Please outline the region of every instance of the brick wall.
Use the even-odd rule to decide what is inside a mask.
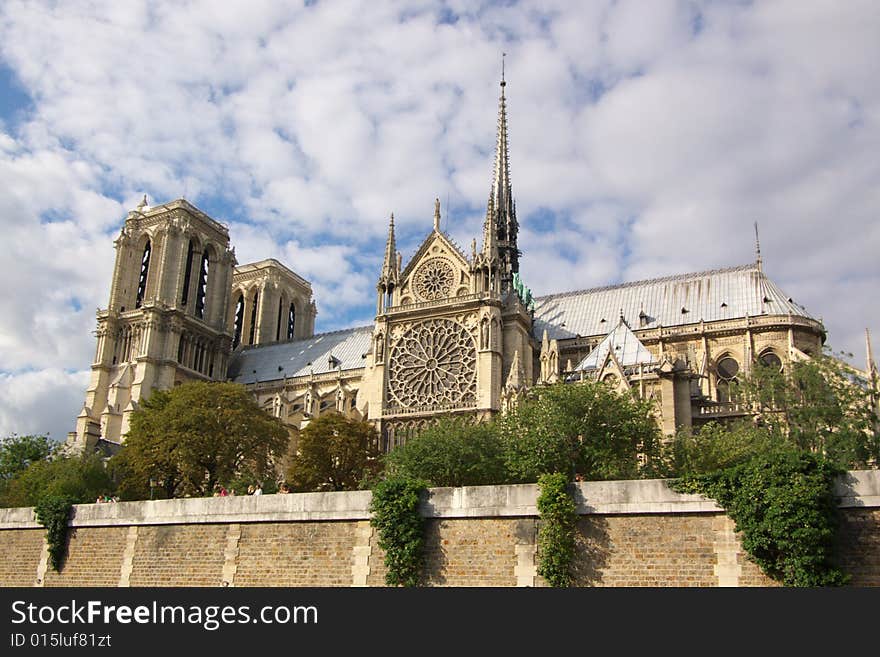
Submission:
[[[683,586],[717,586],[714,518],[712,514],[667,514],[663,515],[634,515],[584,516],[578,524],[578,558],[576,562],[576,585],[581,586]]]
[[[76,506],[71,526],[66,563],[60,575],[49,568],[43,529],[35,523],[31,509],[0,509],[0,586],[384,586],[384,555],[368,519],[369,492],[233,497]],[[731,520],[708,499],[674,493],[659,481],[580,483],[577,487],[579,520],[575,583],[579,586],[776,586],[746,557]],[[433,489],[421,512],[427,517],[425,584],[431,586],[544,586],[536,573],[537,493],[535,485]],[[880,471],[851,473],[838,490],[843,518],[839,534],[842,565],[858,586],[880,586]]]
[[[840,536],[840,553],[843,569],[852,575],[851,584],[858,586],[880,586],[880,508],[850,508],[843,515]]]
[[[43,585],[49,587],[62,586],[117,586],[119,582],[121,566],[127,531],[127,527],[83,527],[71,529],[68,533],[68,544],[67,555],[61,573],[57,573],[50,566],[46,571]]]
[[[41,561],[41,551],[44,543],[45,529],[25,529],[0,531],[0,586],[4,587],[25,586],[33,586],[37,577],[38,567]]]
[[[224,524],[195,524],[185,525],[139,526],[138,528],[130,579],[130,586],[221,586],[223,580],[224,552],[228,527]]]
[[[512,586],[516,584],[514,569],[516,562],[514,546],[514,536],[518,519],[502,519],[482,518],[478,519],[449,519],[428,521],[426,531],[426,559],[425,580],[428,585],[443,586]]]
[[[323,523],[310,522],[298,523],[259,523],[242,526],[235,580],[237,586],[350,586],[352,582],[352,550],[354,545],[355,522],[331,521]]]

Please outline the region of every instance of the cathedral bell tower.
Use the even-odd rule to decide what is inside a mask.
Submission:
[[[79,415],[72,447],[76,450],[90,449],[101,439],[116,443],[123,441],[134,407],[155,388],[167,389],[187,380],[224,380],[231,346],[231,337],[227,324],[229,296],[235,259],[234,252],[229,250],[228,229],[182,199],[151,208],[145,197],[135,210],[130,211],[115,242],[116,256],[108,307],[97,312],[97,348],[84,407]]]

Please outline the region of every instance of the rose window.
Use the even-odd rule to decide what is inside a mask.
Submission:
[[[436,319],[423,322],[409,329],[392,347],[388,378],[391,401],[395,401],[405,408],[411,407],[459,405],[476,402],[476,346],[473,338],[465,327],[451,320]]]
[[[452,288],[455,282],[455,273],[451,264],[442,258],[431,258],[422,264],[415,272],[413,280],[416,293],[425,300],[434,300],[449,297],[452,293]]]

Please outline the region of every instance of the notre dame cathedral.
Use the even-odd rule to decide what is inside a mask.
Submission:
[[[502,79],[492,181],[479,250],[475,239],[468,254],[441,231],[441,208],[435,201],[432,230],[407,264],[396,250],[393,214],[378,273],[375,321],[370,325],[315,335],[316,308],[310,283],[273,258],[238,266],[226,227],[182,199],[150,208],[145,201],[129,213],[115,242],[116,258],[108,307],[97,314],[97,348],[85,402],[69,441],[77,450],[124,440],[133,409],[155,389],[167,389],[189,380],[227,380],[244,384],[266,410],[281,419],[293,434],[322,412],[335,411],[376,424],[386,451],[399,444],[439,414],[460,413],[486,417],[502,412],[531,386],[560,381],[573,383],[590,378],[654,401],[664,434],[713,419],[742,416],[747,412],[729,397],[729,385],[758,362],[781,368],[822,351],[825,328],[764,275],[759,249],[753,264],[532,298],[519,273],[518,224],[509,171],[505,83]]]

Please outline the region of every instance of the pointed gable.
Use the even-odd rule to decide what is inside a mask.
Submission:
[[[657,362],[654,357],[635,335],[622,318],[617,326],[576,366],[575,371],[586,371],[595,370],[603,368],[609,355],[622,367],[627,367],[640,364],[649,364]]]
[[[401,285],[400,290],[401,305],[461,296],[470,293],[470,265],[461,250],[445,233],[434,230],[425,239],[400,276]]]

